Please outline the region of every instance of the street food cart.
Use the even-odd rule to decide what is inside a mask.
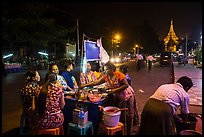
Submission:
[[[65,106],[63,110],[64,116],[64,125],[63,123],[65,134],[67,133],[68,123],[71,122],[76,121],[74,120],[73,119],[73,112],[76,108],[76,105],[80,103],[81,104],[83,104],[86,108],[87,106],[88,116],[88,121],[91,121],[93,123],[94,133],[95,134],[96,134],[98,130],[99,124],[102,118],[102,114],[99,109],[99,106],[101,106],[105,104],[107,102],[108,98],[108,94],[101,95],[101,98],[99,98],[96,100],[93,99],[93,94],[95,94],[97,97],[98,95],[99,94],[95,93],[87,95],[87,97],[83,99],[79,99],[81,98],[76,96],[77,95],[72,96],[65,94]],[[97,91],[95,88],[93,91]]]

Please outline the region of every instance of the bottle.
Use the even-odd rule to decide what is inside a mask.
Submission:
[[[84,125],[84,120],[85,114],[83,110],[80,110],[78,114],[78,125],[79,127],[83,127]]]
[[[75,96],[76,99],[79,99],[79,93],[78,86],[74,86]]]

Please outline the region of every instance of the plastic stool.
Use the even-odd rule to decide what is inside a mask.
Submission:
[[[68,123],[68,134],[67,132],[68,136],[70,134],[70,130],[73,130],[79,133],[79,135],[86,135],[86,131],[91,128],[92,135],[94,135],[93,129],[93,125],[91,121],[89,121],[82,127],[78,127],[78,124],[71,123],[73,122]]]
[[[124,133],[124,124],[120,122],[119,122],[117,126],[111,127],[107,127],[106,125],[105,129],[106,128],[107,135],[115,135],[116,132],[121,131],[122,131],[122,135],[124,135],[125,131]]]
[[[18,134],[23,135],[27,134],[29,127],[29,123],[28,118],[24,112],[21,114],[20,121],[20,127],[19,125],[20,129],[20,133]],[[25,125],[24,126],[24,124],[25,124]],[[25,131],[25,129],[26,129],[26,130]]]
[[[52,129],[39,129],[37,132],[38,135],[64,135],[64,131],[63,126],[60,127]]]

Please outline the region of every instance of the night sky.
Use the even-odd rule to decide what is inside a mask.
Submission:
[[[138,25],[145,21],[147,21],[153,27],[160,39],[164,39],[167,34],[169,30],[170,23],[170,19],[173,19],[174,29],[176,35],[180,38],[185,37],[185,34],[190,34],[195,26],[200,28],[200,31],[202,31],[202,3],[200,2],[140,2],[128,2],[124,3],[120,2],[90,2],[72,3],[59,2],[51,5],[68,13],[80,19],[81,22],[85,22],[90,25],[93,29],[97,29],[101,31],[101,30],[108,33],[112,32],[116,32],[120,33],[124,37],[134,34],[133,29],[135,25]]]
[[[155,31],[157,35],[161,41],[166,37],[169,31],[171,18],[173,20],[174,30],[176,34],[179,38],[184,38],[187,33],[188,37],[195,29],[199,34],[202,30],[202,2],[85,2],[87,1],[82,2],[48,1],[40,2],[46,7],[48,7],[51,17],[56,19],[64,25],[67,25],[67,28],[71,26],[72,27],[76,25],[76,19],[79,19],[79,25],[80,39],[83,33],[90,38],[94,38],[97,39],[101,37],[105,40],[109,41],[113,38],[114,34],[118,33],[121,35],[121,39],[120,43],[121,47],[131,46],[135,45],[135,32],[137,32],[138,26],[142,25],[146,21]],[[71,37],[77,37],[74,33]],[[13,5],[15,8],[15,4],[10,4]]]

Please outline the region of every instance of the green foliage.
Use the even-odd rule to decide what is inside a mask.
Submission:
[[[45,6],[38,2],[28,2],[30,3],[22,2],[24,3],[19,2],[12,6],[8,3],[4,3],[3,13],[2,20],[2,38],[5,42],[6,44],[2,46],[4,47],[8,46],[8,42],[12,49],[19,47],[28,47],[32,49],[44,49],[48,48],[48,44],[50,43],[55,44],[53,43],[60,45],[58,46],[64,45],[69,39],[67,35],[68,33],[72,33],[75,32],[76,28],[75,26],[70,28],[66,27],[68,26],[63,26],[58,23],[54,17],[50,18],[46,13],[47,13],[47,9]]]
[[[198,48],[195,49],[196,61],[202,62],[202,47]]]

